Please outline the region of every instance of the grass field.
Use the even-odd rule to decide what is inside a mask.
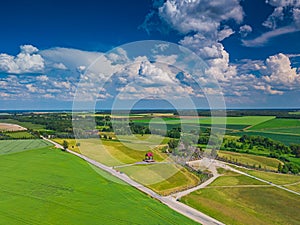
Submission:
[[[299,127],[300,129],[300,120],[298,119],[281,119],[277,118],[275,119],[269,120],[265,122],[258,124],[250,128],[249,130],[265,130],[283,128],[288,128]]]
[[[34,138],[34,136],[28,132],[24,131],[19,131],[17,132],[6,132],[5,134],[11,137],[11,138],[18,139],[27,139]]]
[[[167,195],[173,192],[197,185],[200,179],[182,167],[175,166],[174,164],[162,163],[164,164],[140,165],[132,165],[118,168],[118,170],[122,171],[138,182],[142,183],[160,194]],[[120,142],[112,140],[101,140],[101,142],[97,139],[86,139],[78,140],[80,144],[80,147],[76,146],[76,139],[66,139],[69,144],[69,149],[79,152],[97,161],[109,166],[120,166],[140,162],[143,160],[147,149],[143,143],[137,143],[141,150],[141,151],[134,150],[129,147],[125,146]],[[158,148],[153,151],[156,162],[167,161],[167,155],[163,154]],[[62,144],[64,139],[53,139],[58,143]],[[128,142],[130,138],[125,137]],[[143,136],[142,138],[146,139],[148,138]]]
[[[300,182],[300,176],[293,175],[283,174],[268,172],[259,171],[253,170],[247,170],[243,171],[246,172],[249,174],[276,184],[281,185],[290,184],[298,182]]]
[[[249,136],[261,136],[273,139],[281,142],[287,145],[292,144],[290,143],[300,144],[300,135],[285,134],[275,133],[271,133],[260,131],[247,131],[245,132],[234,132],[230,133],[230,135],[241,136],[245,134]]]
[[[293,184],[285,185],[283,186],[289,189],[300,193],[300,181]]]
[[[122,137],[127,141],[123,143],[115,140],[83,139],[77,141],[80,143],[79,149],[76,145],[76,139],[54,139],[55,142],[62,144],[64,140],[67,140],[69,144],[69,149],[79,152],[85,155],[106,165],[111,166],[115,166],[125,164],[129,164],[142,161],[144,158],[146,152],[150,150],[154,153],[154,157],[156,161],[161,161],[165,159],[166,155],[161,153],[159,147],[154,149],[155,145],[152,143],[160,143],[161,137],[153,135],[151,141],[147,140],[147,136],[145,134],[139,141],[132,140],[128,137]],[[161,141],[164,143],[164,140]]]
[[[251,178],[244,175],[239,174],[231,171],[225,170],[220,177],[217,178],[214,182],[210,184],[210,187],[223,186],[227,186],[244,185],[264,185],[265,183],[259,181]]]
[[[25,151],[33,149],[43,148],[44,147],[52,145],[50,143],[40,139],[29,139],[27,140],[1,140],[0,143],[0,155],[8,154]]]
[[[0,195],[0,224],[50,224],[54,225],[65,224],[79,225],[86,224],[126,224],[130,225],[135,224],[196,224],[196,223],[173,211],[166,206],[141,193],[134,188],[113,182],[116,178],[106,175],[111,180],[108,180],[98,174],[95,168],[93,168],[84,161],[68,153],[47,147],[42,149],[1,156],[0,161],[1,166],[0,175],[1,190]],[[98,170],[99,174],[105,172]]]
[[[182,198],[181,201],[213,217],[226,224],[234,225],[261,224],[261,225],[276,224],[280,225],[285,224],[298,224],[300,217],[299,213],[297,213],[300,209],[300,198],[296,195],[280,189],[272,187],[272,186],[254,179],[222,168],[218,168],[218,172],[222,175],[219,177],[207,187],[194,192]],[[267,180],[271,180],[268,178],[273,178],[274,183],[283,184],[280,182],[291,182],[294,190],[300,187],[300,177],[290,175],[286,175],[271,173],[256,171],[251,172],[252,175],[260,177]],[[249,171],[245,169],[241,169],[244,171]],[[262,176],[258,176],[258,174],[262,174]],[[298,181],[299,183],[294,183]]]
[[[247,126],[251,126],[276,118],[273,116],[246,116],[242,117],[225,117],[227,118],[221,117],[214,117],[213,119],[213,123],[215,124],[219,124],[236,125],[244,125],[243,127]],[[212,118],[208,117],[204,117],[200,118],[195,118],[189,119],[183,118],[185,119],[175,118],[163,118],[163,121],[156,120],[150,121],[153,120],[148,118],[146,119],[142,119],[134,120],[135,123],[150,123],[148,122],[155,123],[160,123],[164,122],[167,124],[178,124],[182,123],[187,124],[195,124],[200,123],[200,125],[210,125],[212,122]]]
[[[119,168],[119,170],[125,173],[130,177],[140,183],[150,188],[156,192],[162,195],[168,195],[175,192],[195,186],[200,182],[199,178],[182,167],[176,166],[173,164],[155,164],[151,165],[137,165]]]
[[[300,198],[294,194],[269,186],[271,187],[248,187],[208,188],[199,190],[183,197],[181,201],[227,224],[234,225],[268,225],[299,224],[300,218]]]
[[[279,162],[280,163],[283,164],[282,162],[277,159],[261,156],[247,154],[231,152],[227,151],[218,151],[218,156],[223,158],[227,158],[229,160],[236,161],[245,165],[250,165],[248,166],[256,165],[257,168],[260,164],[261,166],[261,168],[265,168],[271,170],[277,171]]]

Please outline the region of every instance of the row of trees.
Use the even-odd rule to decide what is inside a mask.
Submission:
[[[240,137],[238,141],[242,143],[247,144],[250,146],[260,146],[270,150],[272,152],[276,152],[282,154],[287,154],[291,153],[291,149],[289,147],[282,143],[271,139],[266,137],[258,136],[254,136],[242,135],[244,136]]]

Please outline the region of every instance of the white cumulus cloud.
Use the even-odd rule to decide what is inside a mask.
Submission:
[[[43,71],[45,67],[44,61],[43,57],[39,54],[37,53],[38,49],[35,47],[31,45],[24,45],[20,47],[20,53],[16,56],[9,55],[4,53],[0,54],[0,71],[8,73],[20,74],[23,73],[38,73]]]

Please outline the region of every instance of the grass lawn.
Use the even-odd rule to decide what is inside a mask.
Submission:
[[[251,166],[255,164],[257,168],[260,164],[261,166],[261,168],[265,168],[271,170],[277,171],[279,162],[280,163],[283,164],[282,162],[277,159],[261,156],[233,152],[225,151],[218,151],[219,158],[220,157],[230,159],[230,160],[235,161],[237,160],[237,162],[242,163],[242,164]]]
[[[0,224],[53,224],[51,225],[66,224],[78,225],[87,224],[158,224],[196,224],[196,223],[177,213],[166,206],[154,200],[135,189],[129,186],[116,183],[112,181],[117,178],[106,179],[100,175],[89,165],[83,160],[65,152],[57,150],[52,147],[47,147],[42,149],[16,153],[17,154],[3,155],[0,158],[0,162],[1,166],[0,175],[1,190],[0,195]],[[111,177],[107,173],[105,177]]]
[[[27,140],[0,140],[0,155],[8,154],[35,149],[46,147],[51,145],[50,143],[40,139],[29,139]]]
[[[151,165],[137,165],[119,168],[119,170],[125,173],[130,177],[140,183],[150,188],[156,192],[162,195],[166,195],[195,186],[200,182],[199,178],[185,169],[179,166],[172,164],[153,164]]]
[[[300,198],[294,194],[269,186],[271,187],[250,187],[242,188],[244,187],[228,188],[208,188],[199,190],[183,197],[181,201],[213,217],[226,224],[235,225],[268,225],[299,224],[300,218]]]

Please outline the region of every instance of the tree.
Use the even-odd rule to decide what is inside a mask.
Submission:
[[[174,149],[178,146],[179,140],[174,139],[170,139],[170,142],[169,140],[168,145],[170,149]]]
[[[281,172],[282,170],[282,164],[280,162],[278,165],[278,172]]]
[[[292,144],[291,143],[290,148],[293,154],[295,154],[295,157],[300,158],[300,145],[298,144]]]
[[[63,147],[65,151],[67,149],[69,145],[67,141],[65,139],[63,142]]]

